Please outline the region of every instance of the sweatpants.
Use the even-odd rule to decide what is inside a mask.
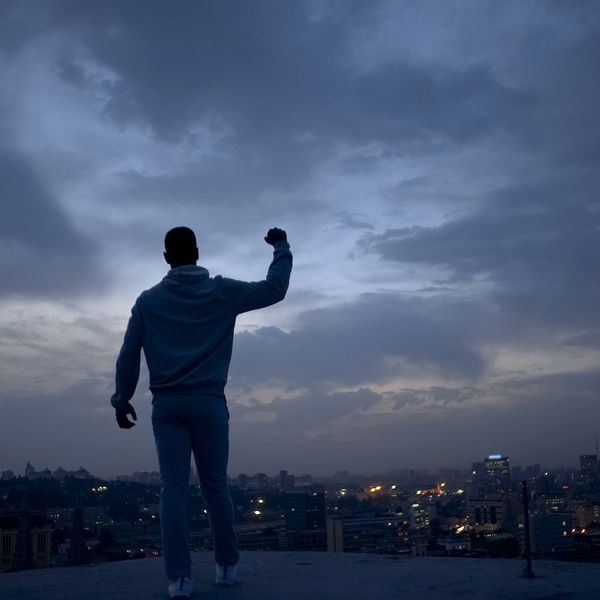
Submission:
[[[152,402],[152,424],[159,464],[161,480],[160,515],[164,562],[167,578],[191,577],[190,536],[189,532],[188,493],[191,457],[193,453],[201,485],[201,489],[208,506],[208,515],[213,538],[216,563],[225,566],[233,566],[238,562],[239,556],[234,528],[234,511],[227,480],[227,471],[229,448],[229,414],[224,396],[198,394],[194,395],[166,395],[155,396]]]

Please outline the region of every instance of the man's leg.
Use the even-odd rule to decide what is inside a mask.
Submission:
[[[161,478],[160,514],[165,568],[168,580],[180,577],[191,577],[191,566],[189,532],[188,501],[191,449],[190,434],[188,429],[181,421],[176,412],[177,401],[170,398],[163,398],[153,403],[152,423],[159,463]]]
[[[234,511],[227,480],[227,471],[229,448],[229,417],[224,398],[208,395],[197,399],[197,416],[190,425],[192,432],[192,448],[204,497],[208,505],[210,523],[213,536],[216,563],[223,566],[233,566],[239,561],[239,555],[234,528]]]

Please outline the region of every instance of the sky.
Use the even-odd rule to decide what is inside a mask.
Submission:
[[[593,452],[600,427],[600,168],[600,7],[597,2],[458,0],[452,2],[380,0],[127,1],[5,0],[0,5],[0,382],[0,468],[22,473],[28,460],[38,468],[85,468],[102,477],[158,468],[151,426],[151,399],[145,367],[133,400],[139,418],[133,430],[118,429],[111,404],[115,363],[130,310],[139,293],[157,283],[169,270],[162,257],[164,233],[183,224],[196,231],[201,263],[210,273],[248,280],[264,279],[272,254],[262,238],[270,227],[285,228],[295,259],[288,296],[282,303],[238,317],[227,394],[230,415],[230,474],[280,471],[325,475],[343,468],[355,473],[411,468],[466,467],[490,453],[507,453],[514,464],[576,465],[580,454]]]

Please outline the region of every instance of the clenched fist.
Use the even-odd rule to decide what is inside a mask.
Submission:
[[[267,235],[263,238],[267,244],[273,245],[280,241],[287,241],[287,235],[285,231],[279,228],[272,228],[268,230]]]

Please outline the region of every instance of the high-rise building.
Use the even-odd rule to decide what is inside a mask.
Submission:
[[[510,476],[510,462],[509,457],[498,454],[490,454],[484,461],[484,465],[486,477],[496,481],[502,485],[508,483]]]
[[[591,455],[580,455],[580,463],[581,477],[584,483],[589,484],[595,482],[599,477],[600,467],[597,454]]]
[[[295,478],[293,475],[289,475],[287,470],[281,470],[279,474],[278,483],[281,490],[285,492],[289,490],[294,487],[295,483]]]
[[[284,493],[286,531],[282,545],[290,550],[325,550],[327,545],[326,526],[326,513],[325,494],[322,489],[310,488],[304,488]]]
[[[312,491],[300,490],[284,494],[286,527],[287,530],[304,530],[325,529],[325,516],[326,512],[325,501],[325,495],[323,491]]]
[[[491,454],[481,462],[472,462],[471,481],[469,492],[469,497],[476,498],[490,496],[497,496],[508,492],[510,488],[510,462],[509,457],[498,454]]]

